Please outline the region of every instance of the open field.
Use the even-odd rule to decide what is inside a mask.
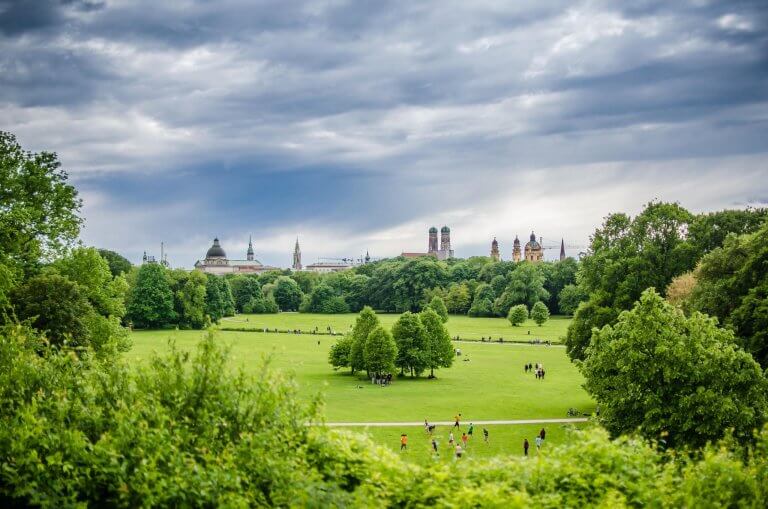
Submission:
[[[547,450],[557,445],[565,443],[571,439],[569,431],[577,427],[572,424],[558,424],[556,425],[501,425],[475,426],[474,433],[462,457],[462,461],[472,458],[483,458],[500,455],[523,455],[523,441],[526,437],[530,442],[529,456],[535,458],[537,454],[534,440],[543,426],[546,430],[546,437],[540,454],[546,455]],[[448,436],[452,430],[451,426],[439,426],[435,429],[434,436],[437,440],[439,457],[434,455],[431,445],[431,438],[422,426],[402,428],[348,428],[349,431],[366,434],[375,442],[416,463],[423,464],[454,461],[453,448],[449,447]],[[408,434],[408,445],[407,450],[400,452],[400,433]],[[489,430],[489,443],[483,441],[483,426]],[[453,430],[455,439],[459,440],[461,433]],[[462,425],[461,430],[466,432],[468,426]]]
[[[500,337],[506,340],[525,341],[533,339],[548,340],[552,342],[561,342],[571,321],[571,317],[553,316],[544,325],[538,326],[531,320],[520,326],[514,327],[504,318],[476,318],[460,315],[452,315],[446,324],[451,336],[477,340],[490,337],[497,341]],[[308,332],[317,328],[321,332],[325,332],[329,326],[335,332],[347,332],[354,323],[358,314],[319,314],[287,312],[278,314],[240,315],[222,319],[221,328],[245,328],[249,329],[264,328],[284,330],[298,329]],[[384,326],[390,327],[400,315],[396,314],[379,314],[379,319]]]
[[[221,341],[231,347],[233,367],[255,368],[264,354],[272,354],[274,366],[293,372],[299,384],[301,395],[306,397],[321,392],[325,395],[326,407],[325,412],[328,422],[367,422],[402,421],[421,422],[426,418],[436,421],[452,419],[457,412],[461,412],[466,420],[564,418],[570,406],[589,413],[594,405],[581,386],[582,377],[568,359],[563,348],[553,347],[505,344],[461,343],[463,354],[450,369],[438,370],[436,380],[398,378],[388,387],[373,386],[370,381],[332,370],[327,361],[328,350],[336,338],[325,336],[237,332],[218,332]],[[204,333],[199,331],[137,331],[132,334],[133,347],[127,356],[140,362],[147,359],[153,351],[167,350],[167,340],[173,338],[179,348],[191,350]],[[524,373],[523,364],[542,362],[547,372],[546,380],[536,380],[533,375]]]

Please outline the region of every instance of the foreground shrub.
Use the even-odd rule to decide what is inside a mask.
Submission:
[[[318,422],[319,401],[298,404],[295,384],[265,363],[254,377],[231,372],[230,359],[209,335],[192,354],[173,349],[138,368],[130,368],[117,357],[106,363],[80,349],[79,354],[50,348],[22,327],[0,330],[0,506],[40,506],[327,507],[527,507],[718,506],[765,507],[768,475],[768,429],[763,432],[749,451],[729,441],[705,448],[698,458],[663,452],[639,438],[612,439],[598,427],[575,433],[568,444],[546,450],[535,458],[505,457],[422,467],[410,464],[359,435],[305,424]]]

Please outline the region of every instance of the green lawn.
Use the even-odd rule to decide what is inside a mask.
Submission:
[[[523,341],[534,339],[548,340],[552,342],[562,342],[571,319],[570,317],[554,316],[541,326],[537,326],[531,319],[521,326],[514,327],[504,318],[476,318],[460,315],[452,315],[446,325],[452,337],[458,336],[464,339],[476,339],[487,338]],[[326,332],[329,325],[334,332],[347,332],[354,323],[358,314],[338,314],[334,315],[288,312],[276,314],[248,315],[239,315],[221,320],[221,328],[246,328],[250,329],[263,328],[286,330],[299,329],[304,332],[312,331],[316,327],[321,332]],[[383,325],[390,327],[400,315],[396,314],[378,314],[379,318]]]
[[[546,455],[547,450],[571,439],[570,430],[575,428],[573,424],[551,424],[545,425],[497,425],[475,426],[475,430],[462,457],[463,462],[468,458],[483,458],[500,455],[523,455],[523,441],[526,437],[530,442],[529,456],[537,456],[535,438],[543,426],[546,430],[546,439],[543,444],[540,454]],[[438,426],[433,434],[438,443],[438,456],[434,455],[431,444],[431,438],[422,427],[407,427],[401,428],[387,427],[347,428],[349,431],[366,434],[375,442],[401,455],[411,461],[422,464],[454,461],[454,449],[449,447],[448,436],[453,429],[449,426]],[[400,452],[400,433],[408,434],[408,448]],[[483,426],[489,430],[489,442],[484,443],[482,431]],[[462,433],[454,431],[454,438],[459,439]],[[462,426],[462,431],[466,431],[468,426]]]
[[[566,356],[564,348],[507,344],[460,343],[463,354],[450,369],[439,370],[437,379],[396,379],[392,385],[384,388],[345,373],[333,371],[327,362],[328,350],[336,338],[324,336],[219,331],[223,343],[231,346],[233,366],[257,367],[263,354],[272,354],[275,367],[291,370],[295,375],[303,396],[323,392],[326,402],[325,414],[329,422],[360,422],[405,421],[420,422],[427,418],[433,421],[449,420],[460,411],[466,420],[521,419],[566,417],[567,408],[574,407],[590,412],[594,405],[581,386],[583,378]],[[201,331],[137,331],[132,334],[133,348],[127,355],[133,360],[144,361],[153,350],[160,351],[167,349],[167,340],[172,337],[180,348],[191,349],[203,335]],[[545,381],[536,380],[533,375],[524,373],[523,364],[542,362],[547,372]]]

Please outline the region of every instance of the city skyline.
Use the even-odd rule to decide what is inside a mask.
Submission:
[[[510,240],[534,230],[548,241],[582,245],[610,212],[637,213],[649,200],[677,201],[693,212],[768,204],[768,15],[758,2],[693,1],[619,4],[605,1],[497,2],[260,2],[172,3],[75,0],[27,3],[0,1],[0,119],[26,149],[55,151],[84,201],[83,242],[122,253],[135,262],[165,241],[173,265],[191,267],[216,235],[234,251],[243,251],[250,233],[260,260],[269,265],[290,266],[293,241],[301,235],[306,261],[371,252],[383,257],[424,248],[423,226],[451,224],[457,258],[486,253],[495,235],[507,259]]]

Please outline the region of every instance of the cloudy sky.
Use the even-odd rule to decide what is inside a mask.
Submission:
[[[27,149],[56,151],[84,198],[84,243],[115,249],[137,262],[144,250],[156,255],[163,240],[173,265],[190,267],[218,235],[231,258],[242,257],[250,234],[258,256],[265,263],[288,266],[295,237],[299,235],[306,264],[321,257],[384,256],[425,249],[427,227],[448,224],[457,256],[487,254],[492,237],[497,236],[504,258],[510,258],[513,236],[542,235],[545,243],[584,244],[606,214],[617,211],[637,212],[650,199],[674,200],[694,211],[768,204],[768,11],[764,1],[457,1],[300,1],[0,0],[0,129],[13,132]]]

